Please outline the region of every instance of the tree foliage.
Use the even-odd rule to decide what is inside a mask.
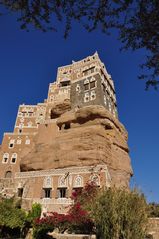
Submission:
[[[72,22],[76,21],[80,23],[86,30],[90,32],[99,28],[105,33],[110,33],[110,29],[114,28],[118,30],[119,38],[123,44],[123,49],[130,49],[135,50],[143,48],[147,50],[146,58],[141,67],[145,69],[139,78],[142,79],[146,79],[146,86],[153,85],[156,89],[159,82],[158,83],[159,69],[159,0],[148,1],[150,0],[66,0],[54,0],[56,1],[48,0],[18,0],[14,1],[10,0],[0,0],[2,16],[6,11],[19,13],[17,19],[20,23],[21,29],[25,29],[29,30],[29,25],[45,32],[49,30],[57,31],[57,22],[65,23],[65,31],[64,36],[67,37],[72,27]]]
[[[120,189],[110,188],[100,193],[92,205],[91,211],[96,227],[97,238],[112,239],[117,239],[115,238],[124,239],[144,239],[146,235],[147,217],[147,205],[144,196],[135,191],[130,192]]]
[[[35,219],[40,217],[41,215],[41,210],[42,212],[41,207],[42,206],[38,203],[33,203],[31,211],[29,211],[27,215],[26,220],[28,222],[29,226],[32,226],[34,222]]]
[[[26,235],[28,231],[33,225],[35,219],[41,216],[41,205],[35,202],[32,206],[32,210],[28,212],[25,212],[20,206],[20,201],[13,198],[9,199],[1,198],[0,201],[0,238],[10,238],[20,238],[18,237],[24,238]]]
[[[149,216],[152,217],[159,217],[159,204],[155,203],[151,203],[147,206],[149,206]]]
[[[25,225],[26,213],[21,209],[17,207],[17,202],[12,199],[1,199],[0,204],[0,235],[5,236],[9,234],[11,235],[13,234],[20,235]]]

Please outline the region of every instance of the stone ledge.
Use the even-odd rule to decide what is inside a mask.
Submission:
[[[96,235],[92,235],[80,234],[60,234],[56,233],[52,232],[54,233],[49,233],[49,235],[53,237],[55,239],[96,239]]]

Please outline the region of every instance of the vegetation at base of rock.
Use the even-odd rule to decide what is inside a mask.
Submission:
[[[133,191],[127,191],[123,189],[111,188],[105,190],[101,190],[93,184],[89,185],[88,183],[84,189],[73,192],[72,198],[74,199],[74,205],[71,206],[67,214],[50,213],[47,217],[47,215],[40,219],[37,219],[34,225],[34,238],[39,239],[45,236],[47,232],[50,232],[57,228],[60,233],[65,232],[79,234],[90,234],[95,233],[99,239],[103,238],[106,239],[143,239],[146,237],[146,233],[148,218],[148,207],[144,195],[135,190]]]
[[[159,204],[155,203],[149,203],[148,208],[149,206],[149,216],[152,217],[159,217]]]
[[[8,199],[4,198],[1,198],[0,201],[0,238],[24,238],[29,229],[33,224],[33,222],[36,218],[40,216],[41,212],[41,208],[40,204],[33,204],[32,206],[32,210],[28,213],[24,211],[24,210],[20,208],[20,201],[15,199],[15,198]]]
[[[147,204],[145,199],[143,195],[134,190],[130,192],[125,190],[113,188],[110,188],[106,190],[99,193],[91,208],[91,213],[95,223],[96,229],[97,238],[114,239],[118,238],[122,239],[126,238],[127,239],[144,239],[146,235],[146,228],[148,220],[147,209]]]
[[[25,224],[26,214],[24,210],[20,209],[17,205],[16,201],[13,199],[1,199],[0,204],[0,234],[2,238],[13,238],[13,236],[20,236],[25,226]]]
[[[82,234],[90,234],[95,233],[98,239],[104,238],[105,239],[144,239],[146,235],[147,224],[149,215],[158,216],[158,205],[150,204],[152,205],[147,205],[144,195],[135,190],[131,191],[126,191],[128,190],[114,188],[100,189],[93,183],[87,185],[82,189],[77,189],[72,194],[72,199],[74,200],[74,204],[70,207],[67,214],[60,214],[56,212],[52,212],[45,214],[40,219],[41,211],[41,206],[36,203],[32,205],[32,210],[27,213],[19,207],[19,203],[14,199],[0,199],[0,230],[1,230],[0,234],[2,238],[10,238],[17,237],[24,238],[30,227],[33,227],[33,238],[38,239],[47,238],[47,233],[52,232],[55,228],[60,233],[69,232],[67,233]]]

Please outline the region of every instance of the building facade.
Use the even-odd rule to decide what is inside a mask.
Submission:
[[[42,142],[51,142],[59,135],[61,130],[66,130],[71,127],[69,122],[62,123],[58,123],[59,117],[68,112],[75,112],[84,107],[93,106],[91,105],[104,107],[115,121],[118,121],[117,105],[114,84],[104,65],[101,61],[97,53],[77,62],[72,61],[72,64],[58,68],[56,81],[49,85],[48,95],[45,101],[36,105],[27,105],[23,104],[19,106],[13,133],[5,133],[2,141],[0,153],[0,193],[4,196],[10,196],[14,194],[23,198],[23,204],[24,208],[29,208],[32,202],[40,202],[43,206],[43,210],[57,210],[63,212],[64,208],[72,202],[70,197],[73,190],[83,187],[88,181],[94,181],[99,186],[110,186],[111,182],[111,175],[106,163],[101,164],[80,166],[78,163],[71,167],[67,166],[64,167],[56,165],[51,168],[43,167],[45,163],[45,156],[42,164],[37,162],[36,170],[23,165],[22,160],[30,154],[37,143],[39,148]]]

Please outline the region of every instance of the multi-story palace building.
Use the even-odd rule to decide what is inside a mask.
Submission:
[[[71,144],[66,135],[70,132],[74,132],[74,138],[72,138],[72,144],[76,139],[76,128],[81,130],[88,125],[87,119],[81,122],[75,122],[75,120],[58,121],[69,112],[77,113],[82,109],[91,109],[88,107],[98,107],[106,110],[109,117],[99,116],[95,113],[90,124],[95,120],[98,125],[97,119],[111,118],[111,120],[117,127],[118,131],[122,131],[122,125],[118,126],[119,123],[118,118],[116,98],[114,84],[104,65],[99,58],[98,53],[95,54],[77,62],[73,61],[72,64],[58,68],[56,80],[49,85],[48,96],[44,102],[36,105],[20,105],[18,111],[13,133],[4,133],[4,135],[0,150],[0,193],[4,196],[11,196],[14,194],[23,199],[24,207],[29,208],[32,202],[40,202],[43,206],[43,210],[58,210],[62,212],[66,206],[73,202],[70,197],[72,190],[84,186],[86,182],[94,180],[98,186],[110,186],[113,179],[111,174],[112,166],[109,170],[109,163],[97,159],[96,163],[93,162],[80,164],[75,157],[73,164],[65,163],[66,159],[64,159],[62,164],[59,163],[60,159],[66,156],[67,148]],[[52,146],[52,142],[59,140],[59,146],[60,142],[60,138],[66,139],[65,152],[63,154],[63,145],[57,154],[58,147],[47,148],[45,143]],[[131,168],[129,171],[128,181],[131,173]],[[38,157],[42,157],[42,160],[38,161]],[[120,172],[116,178],[121,174],[121,169]],[[48,157],[48,149],[50,153]],[[69,157],[71,158],[71,152]]]

